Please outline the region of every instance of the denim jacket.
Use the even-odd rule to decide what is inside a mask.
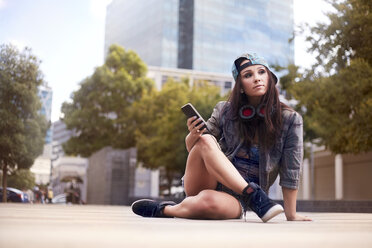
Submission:
[[[268,193],[269,188],[274,182],[279,173],[280,179],[279,184],[283,187],[293,189],[298,189],[302,162],[303,158],[303,123],[302,118],[297,112],[283,109],[282,114],[283,125],[281,135],[273,147],[267,152],[260,150],[259,165],[259,179],[261,188]],[[215,107],[211,116],[206,123],[209,131],[218,141],[224,154],[228,157],[230,161],[232,160],[243,144],[243,142],[237,134],[238,126],[236,121],[230,120],[225,117],[222,112],[225,105],[229,102],[219,102]]]

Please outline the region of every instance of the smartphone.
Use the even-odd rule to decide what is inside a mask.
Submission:
[[[194,120],[197,120],[199,118],[202,120],[200,121],[204,123],[204,125],[199,129],[200,131],[203,130],[205,128],[207,128],[206,122],[202,117],[191,103],[188,103],[181,107],[181,109],[186,116],[187,118],[191,118],[191,117],[195,116],[198,118]]]

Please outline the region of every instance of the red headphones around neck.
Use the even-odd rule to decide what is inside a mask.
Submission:
[[[246,105],[242,106],[239,110],[239,114],[242,119],[245,120],[249,120],[253,118],[256,115],[262,118],[266,117],[265,116],[265,110],[266,112],[265,106],[264,104],[260,104],[257,108],[251,105]]]

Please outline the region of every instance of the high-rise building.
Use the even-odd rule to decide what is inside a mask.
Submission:
[[[50,122],[51,120],[52,101],[52,97],[53,93],[51,88],[46,84],[39,86],[38,94],[41,102],[42,106],[40,110],[40,113],[44,115],[47,122]],[[52,140],[52,132],[50,127],[47,131],[45,139],[45,144],[50,144]]]
[[[283,66],[294,62],[294,49],[293,42],[288,42],[293,35],[293,0],[233,0],[229,1],[219,0],[142,0],[135,1],[127,0],[113,0],[107,8],[105,40],[105,52],[106,54],[110,45],[116,43],[127,49],[132,49],[150,66],[191,69],[201,71],[224,73],[230,73],[232,61],[243,52],[255,52],[265,57],[270,64],[279,64]]]
[[[59,120],[52,123],[52,157],[62,157],[66,154],[65,153],[62,146],[66,142],[75,134],[72,130],[68,130],[65,123],[61,120]]]
[[[49,183],[51,166],[50,165],[51,154],[52,144],[51,146],[52,140],[52,132],[50,127],[46,133],[44,146],[43,150],[43,154],[42,154],[36,158],[30,170],[35,176],[35,182],[38,184],[45,184]],[[41,109],[39,110],[41,114],[45,116],[46,121],[50,123],[51,119],[52,99],[52,95],[53,91],[46,83],[39,86],[38,90],[38,94],[41,104]]]

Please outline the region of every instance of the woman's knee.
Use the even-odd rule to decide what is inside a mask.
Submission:
[[[192,201],[190,201],[191,205],[189,206],[192,213],[191,218],[211,219],[228,219],[239,218],[241,212],[241,208],[239,202],[232,196],[213,190],[207,190],[200,191],[198,195],[188,198]]]
[[[197,197],[197,211],[200,213],[205,214],[214,213],[218,210],[219,206],[218,197],[217,198],[213,192],[215,190],[204,190],[200,192],[199,193],[196,197]]]
[[[214,136],[213,136],[209,134],[205,134],[200,137],[195,146],[196,146],[200,149],[219,149],[219,146],[217,141]]]

